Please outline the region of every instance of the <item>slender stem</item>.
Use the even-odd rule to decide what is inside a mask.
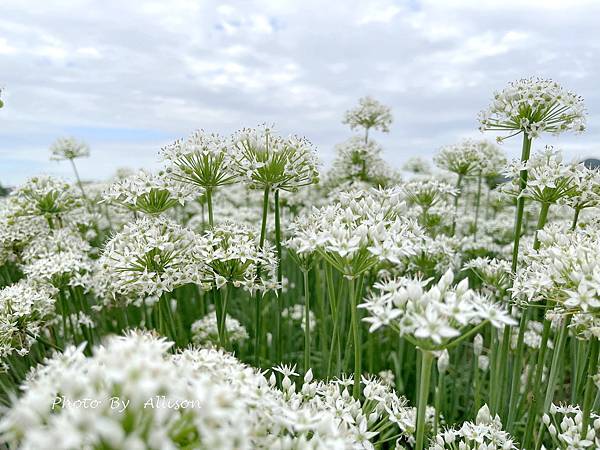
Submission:
[[[87,197],[82,183],[77,169],[73,159],[69,159],[70,162],[72,166],[76,179],[78,186],[80,189],[82,193],[83,198],[87,200]]]
[[[445,376],[444,372],[440,372],[442,373],[438,373],[438,382],[435,393],[435,397],[434,404],[435,408],[434,425],[433,435],[437,435],[438,432],[440,415],[442,397],[444,388],[444,380]]]
[[[205,194],[208,212],[209,226],[211,229],[214,227],[213,212],[212,189],[212,188],[206,188]]]
[[[562,323],[558,332],[558,338],[554,349],[548,381],[548,383],[543,409],[543,413],[546,413],[550,407],[553,399],[558,378],[559,370],[560,366],[563,362],[563,358],[565,346],[568,334],[568,328],[570,320],[570,316],[567,316],[563,324]]]
[[[581,439],[585,439],[588,431],[588,427],[591,421],[590,418],[593,402],[595,395],[595,387],[594,378],[597,373],[599,352],[600,348],[600,343],[595,336],[591,338],[590,345],[591,348],[588,363],[587,379],[585,389],[582,414],[582,424]]]
[[[349,295],[351,303],[351,314],[354,349],[354,377],[353,394],[354,398],[358,399],[360,395],[361,359],[361,346],[359,330],[360,323],[359,321],[356,294],[355,289],[355,282],[354,278],[350,278],[348,283],[349,289]]]
[[[534,242],[533,246],[534,250],[539,250],[540,246],[539,235],[539,231],[542,230],[546,222],[550,205],[549,203],[542,203],[537,225]]]
[[[304,329],[305,333],[304,352],[304,369],[306,373],[310,368],[310,347],[311,343],[310,304],[310,293],[309,280],[308,276],[310,271],[304,270],[303,272],[304,290],[305,298],[304,311],[305,325]]]
[[[462,183],[463,175],[458,173],[458,177],[456,185],[456,191],[457,189],[456,195],[454,199],[454,210],[452,226],[451,232],[451,236],[454,236],[456,228],[456,221],[458,213],[459,200],[460,194],[460,188]]]
[[[474,231],[474,241],[477,241],[478,223],[479,215],[481,199],[482,177],[482,173],[480,170],[478,178],[478,186],[476,200],[475,216]]]
[[[576,227],[581,210],[581,208],[575,208],[574,216],[573,219],[571,227],[571,231],[573,231],[577,228]]]
[[[515,275],[518,265],[518,259],[520,239],[523,220],[525,200],[523,196],[519,195],[517,201],[515,219],[513,249],[511,263],[511,272]],[[516,413],[516,409],[518,390],[516,385],[518,381],[519,371],[513,370],[512,376],[507,382],[511,385],[511,396],[508,402],[509,406],[509,416]],[[508,357],[509,343],[511,332],[510,326],[506,325],[504,331],[503,339],[504,339],[499,368],[508,367],[507,361]],[[524,131],[522,145],[521,162],[525,163],[528,161],[531,149],[532,139]],[[528,173],[526,169],[520,171],[519,178],[519,194],[526,188]],[[527,318],[525,311],[521,317],[520,332],[526,330]],[[519,364],[523,349],[522,346],[517,352],[513,369]]]
[[[275,303],[277,309],[275,314],[276,330],[275,334],[276,338],[276,357],[277,361],[282,361],[281,326],[281,311],[282,309],[281,304],[283,292],[281,288],[282,282],[282,256],[281,235],[280,212],[279,194],[281,190],[277,189],[274,193],[275,213],[275,240],[277,256],[277,283],[278,281],[277,298]]]
[[[37,335],[37,336],[30,331],[25,329],[25,333],[31,337],[37,340],[43,344],[61,352],[63,352],[62,348],[52,343],[39,335]]]
[[[255,327],[256,325],[255,333],[255,362],[257,367],[260,367],[261,347],[261,312],[261,293],[257,291],[255,295]],[[266,186],[264,191],[263,200],[262,220],[259,247],[263,250],[266,236],[267,215],[268,213],[270,186]],[[260,264],[257,267],[257,277],[260,277]]]
[[[511,268],[512,272],[515,273],[518,265],[518,259],[519,247],[523,218],[525,199],[523,196],[519,196],[517,200],[517,206],[514,233],[514,237],[512,257]],[[526,133],[524,133],[523,139],[521,161],[526,162],[528,161],[530,153],[532,141]],[[519,192],[520,193],[526,188],[528,173],[526,169],[520,171]]]
[[[513,362],[513,369],[510,381],[510,394],[509,401],[508,418],[506,428],[510,432],[516,417],[518,402],[518,398],[520,382],[519,375],[520,377],[521,372],[524,347],[524,334],[526,330],[528,319],[527,317],[528,311],[522,311],[519,328],[516,351]]]
[[[533,437],[533,428],[538,417],[538,413],[541,397],[542,378],[544,370],[545,360],[549,337],[551,329],[551,321],[545,319],[542,334],[542,339],[539,350],[535,374],[532,387],[533,389],[532,395],[533,395],[531,407],[529,408],[526,428],[522,440],[524,449],[529,448],[529,443]]]
[[[419,381],[419,387],[417,403],[416,432],[416,443],[415,450],[423,450],[424,446],[426,414],[426,410],[428,398],[431,373],[434,357],[432,353],[421,349],[421,367]]]
[[[227,331],[226,326],[227,308],[228,294],[227,283],[219,290],[220,296],[220,308],[217,309],[218,312],[220,309],[220,317],[218,317],[218,330],[220,345],[224,350],[227,346]]]
[[[325,267],[327,291],[330,304],[333,323],[333,328],[331,344],[327,369],[327,378],[330,379],[334,356],[339,359],[339,352],[336,352],[336,346],[339,341],[339,321],[338,304],[335,292],[332,269],[331,264],[325,262]]]

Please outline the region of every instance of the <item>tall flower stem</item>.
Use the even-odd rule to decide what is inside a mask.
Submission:
[[[525,197],[519,196],[517,199],[517,206],[515,219],[514,236],[512,257],[511,264],[511,269],[514,275],[516,271],[518,264],[519,245],[520,241],[524,210],[525,201]],[[526,133],[524,133],[522,147],[521,162],[524,163],[528,161],[531,149],[532,141]],[[519,184],[519,194],[526,188],[527,184],[528,173],[526,169],[520,171]]]
[[[355,279],[351,277],[348,281],[349,291],[348,295],[349,295],[351,303],[351,315],[354,346],[354,376],[353,395],[355,399],[358,399],[360,395],[361,359],[362,352],[360,338],[360,323],[358,315],[357,301],[355,289]]]
[[[87,197],[82,183],[77,169],[73,159],[69,159],[70,162],[75,175],[78,186],[82,193],[83,198],[87,201]]]
[[[542,393],[542,379],[549,337],[551,329],[551,323],[549,320],[545,320],[542,332],[542,340],[540,346],[532,388],[533,390],[532,395],[533,393],[532,403],[528,412],[528,418],[526,428],[522,440],[523,448],[529,448],[529,444],[533,437],[534,432],[533,431],[536,419],[538,418],[538,414]]]
[[[227,331],[226,326],[227,308],[228,296],[227,283],[219,290],[220,296],[220,307],[216,309],[217,313],[220,312],[218,319],[218,327],[219,341],[222,348],[225,349],[227,346]]]
[[[214,225],[213,214],[213,209],[212,192],[212,188],[206,188],[205,193],[208,212],[209,228],[212,229]]]
[[[524,335],[527,326],[528,312],[529,311],[523,310],[521,315],[517,340],[516,353],[514,357],[512,374],[510,384],[510,392],[508,408],[508,418],[506,422],[507,430],[511,431],[516,415],[518,407],[518,398],[520,383],[519,377],[521,373],[524,347]]]
[[[477,239],[478,223],[480,208],[481,198],[482,178],[482,174],[481,169],[478,176],[478,185],[476,199],[475,217],[474,230],[474,240],[476,241]]]
[[[309,271],[307,270],[303,270],[304,292],[305,297],[304,310],[305,327],[304,328],[305,333],[304,352],[304,369],[306,373],[310,368],[310,357],[311,335],[310,312],[310,300]]]
[[[261,312],[261,294],[258,290],[255,295],[255,362],[257,367],[260,367],[261,347]],[[270,186],[266,186],[264,190],[261,231],[259,243],[259,247],[263,250],[266,236],[267,215],[268,213]],[[257,277],[260,277],[260,265],[257,268]]]
[[[571,227],[571,231],[573,231],[577,228],[576,227],[581,210],[581,208],[575,208],[574,216],[573,219]]]
[[[535,391],[532,402],[532,406],[529,410],[526,432],[523,442],[526,443],[533,435],[533,428],[540,405],[542,395],[541,380],[544,367],[548,341],[550,333],[550,321],[544,319],[544,324],[542,334],[542,340],[538,357],[533,387]],[[535,250],[539,250],[540,242],[538,238],[539,232],[545,226],[550,206],[550,203],[545,202],[541,204],[540,213],[538,219],[533,247]],[[521,334],[526,330],[526,315],[523,314],[519,332],[519,339],[521,339]],[[523,345],[519,342],[521,344],[516,357],[520,359],[522,357]],[[548,302],[545,307],[544,312],[552,306],[552,302]],[[518,377],[518,375],[513,372],[513,376]],[[514,379],[513,384],[517,381]]]
[[[521,195],[517,199],[513,243],[513,248],[511,264],[511,271],[514,276],[518,266],[518,258],[520,239],[524,213],[525,197]],[[511,327],[507,324],[504,329],[502,347],[499,364],[499,368],[506,374],[508,370],[507,360],[510,346]],[[522,145],[521,162],[526,164],[530,155],[532,140],[526,132],[524,132]],[[519,182],[519,195],[523,192],[527,185],[528,171],[525,169],[520,171]],[[518,390],[511,387],[511,397],[508,401],[510,415],[510,408],[517,404],[517,399],[512,397],[518,395]],[[527,317],[524,312],[520,324],[520,333],[526,329],[527,321]],[[519,374],[513,370],[512,378],[508,379],[508,385],[515,385]],[[523,349],[521,347],[517,352],[516,359],[521,358]],[[516,364],[513,364],[513,369],[518,363],[515,359]]]
[[[599,352],[600,348],[600,343],[597,337],[592,336],[590,343],[590,356],[588,362],[588,370],[583,403],[582,418],[582,426],[581,439],[585,439],[588,431],[588,427],[591,421],[591,412],[595,394],[595,387],[594,378],[597,373]]]
[[[562,365],[566,340],[568,333],[568,327],[570,320],[570,316],[567,316],[565,320],[561,325],[558,331],[558,338],[555,344],[551,364],[550,371],[547,382],[547,386],[542,413],[547,413],[549,410],[553,399],[560,370],[560,366]],[[538,433],[535,449],[538,450],[541,448],[542,440],[543,423],[540,423],[540,429]]]
[[[278,281],[277,297],[275,302],[276,306],[275,323],[276,358],[278,362],[282,360],[281,324],[281,315],[282,309],[281,304],[282,300],[282,291],[281,287],[282,281],[282,256],[281,233],[280,213],[279,190],[278,188],[274,193],[275,221],[275,240],[277,256],[277,283]]]
[[[538,251],[540,246],[539,235],[539,231],[543,229],[547,220],[548,212],[550,207],[550,203],[542,203],[536,231],[533,247],[534,250]]]
[[[421,365],[417,403],[416,432],[416,443],[415,450],[424,450],[426,409],[428,400],[431,372],[434,359],[433,353],[425,350],[421,350]]]
[[[334,357],[336,361],[336,369],[337,367],[337,361],[339,361],[340,350],[339,331],[339,315],[338,304],[339,304],[335,290],[333,278],[333,272],[332,267],[329,263],[325,263],[326,282],[331,311],[333,322],[333,330],[327,370],[327,378],[330,378],[332,370]]]
[[[451,235],[454,236],[456,228],[456,221],[458,213],[459,200],[460,196],[460,189],[462,182],[463,178],[463,174],[458,174],[458,177],[456,185],[456,191],[457,189],[456,195],[454,199],[454,212],[451,233]]]

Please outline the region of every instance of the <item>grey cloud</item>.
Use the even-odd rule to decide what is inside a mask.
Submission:
[[[284,2],[276,0],[243,2],[191,1],[96,2],[83,0],[41,2],[5,0],[0,25],[0,86],[5,87],[6,107],[0,111],[0,161],[11,170],[0,171],[0,182],[13,184],[41,171],[56,173],[57,166],[46,160],[51,141],[74,127],[100,127],[108,129],[158,130],[166,139],[142,138],[138,142],[89,136],[93,156],[80,164],[85,178],[106,177],[118,166],[151,166],[160,146],[197,128],[228,133],[240,127],[275,121],[280,132],[304,134],[317,144],[323,160],[330,161],[333,145],[351,134],[340,122],[343,112],[362,95],[370,94],[392,107],[395,119],[390,135],[377,135],[391,163],[399,165],[411,154],[431,155],[442,145],[467,136],[478,136],[476,114],[486,106],[494,91],[513,79],[531,75],[552,77],[585,97],[590,115],[588,132],[581,136],[547,137],[538,144],[553,143],[563,146],[568,156],[600,154],[598,126],[600,101],[595,82],[600,63],[595,17],[600,14],[600,5],[593,2],[527,1],[378,1]],[[515,156],[520,143],[514,140],[503,145]]]

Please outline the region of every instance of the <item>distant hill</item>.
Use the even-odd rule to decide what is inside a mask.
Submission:
[[[594,169],[600,167],[600,159],[592,158],[588,158],[582,161],[587,168]]]

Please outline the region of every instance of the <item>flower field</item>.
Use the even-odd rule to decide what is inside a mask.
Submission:
[[[377,136],[393,127],[392,110],[367,96],[342,117],[350,138],[335,148],[335,160],[327,168],[320,164],[315,146],[305,137],[284,136],[266,124],[222,136],[201,129],[156,151],[163,168],[155,172],[119,169],[111,180],[92,182],[81,180],[76,161],[91,154],[87,144],[74,138],[59,138],[51,147],[49,157],[73,168],[73,183],[41,174],[31,178],[0,199],[0,440],[6,448],[40,450],[303,449],[600,449],[600,215],[600,171],[582,163],[565,161],[559,148],[538,145],[538,137],[585,132],[586,112],[582,99],[552,80],[531,78],[515,81],[494,94],[478,118],[482,136],[441,147],[432,161],[415,156],[397,170],[384,160]],[[509,161],[501,145],[507,139],[522,140],[522,157]]]

